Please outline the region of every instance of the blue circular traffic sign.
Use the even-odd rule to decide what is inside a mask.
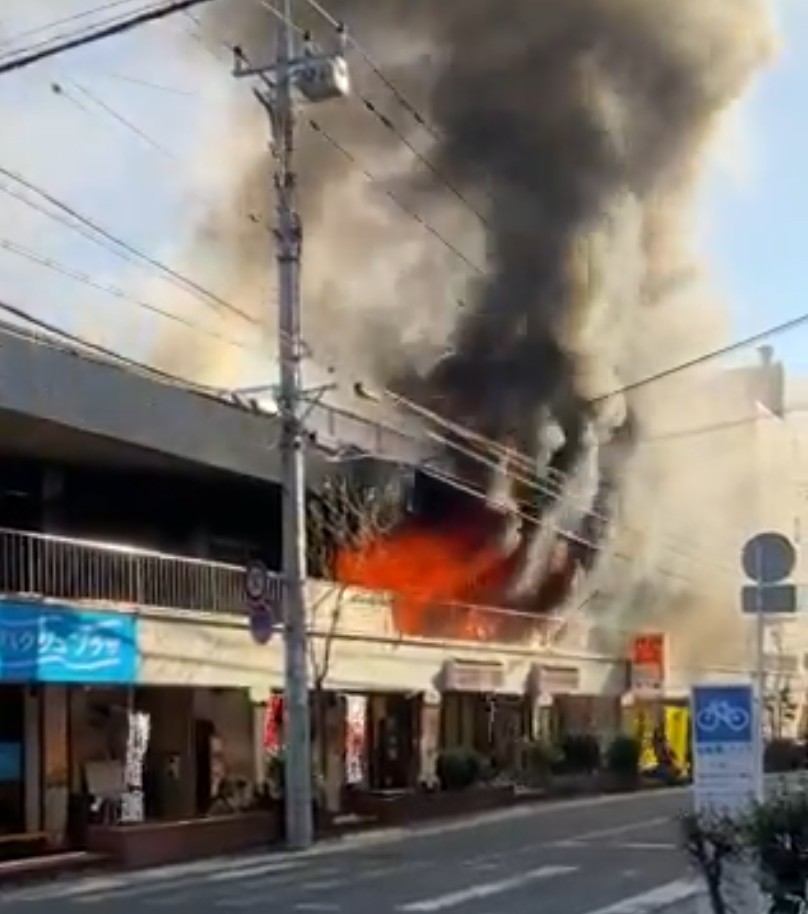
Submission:
[[[747,577],[759,584],[775,584],[789,577],[795,566],[797,557],[795,547],[789,538],[782,534],[774,532],[761,532],[747,541],[742,549],[742,566]]]
[[[249,625],[251,634],[254,641],[260,645],[265,645],[270,641],[274,633],[275,621],[272,613],[266,605],[262,604],[252,604],[249,608]]]

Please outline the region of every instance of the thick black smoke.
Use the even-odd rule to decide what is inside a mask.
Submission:
[[[329,10],[346,21],[432,128],[428,132],[414,122],[358,57],[353,60],[360,95],[371,98],[435,166],[428,170],[411,158],[401,166],[399,139],[355,104],[341,102],[315,116],[367,161],[397,162],[385,171],[390,185],[432,221],[457,208],[458,192],[470,202],[462,234],[483,233],[483,277],[468,279],[461,310],[435,262],[423,270],[424,310],[443,315],[450,330],[443,356],[425,367],[402,341],[410,315],[387,306],[384,320],[368,325],[364,311],[352,321],[351,288],[338,274],[307,300],[309,336],[317,336],[320,316],[333,335],[335,314],[354,346],[379,353],[374,366],[383,380],[445,417],[536,459],[536,472],[548,470],[539,445],[549,421],[563,428],[563,445],[549,456],[549,468],[567,474],[567,490],[545,512],[594,537],[604,532],[590,508],[606,516],[631,454],[630,439],[640,418],[622,396],[599,396],[671,362],[682,335],[676,315],[694,268],[687,246],[694,191],[718,117],[736,100],[766,56],[769,38],[763,0],[330,0]],[[329,263],[330,245],[352,246],[352,239],[318,236],[331,193],[352,167],[303,134],[300,165],[308,261]],[[245,4],[239,20],[226,5],[210,28],[243,42],[253,55],[273,50],[266,14]],[[357,218],[353,245],[367,273],[397,254]],[[240,190],[269,215],[266,187],[247,175]],[[298,8],[303,25],[317,25],[317,17],[303,0]],[[546,558],[540,543],[530,561],[537,576]],[[542,501],[529,487],[517,490],[518,500]],[[395,286],[376,290],[380,302],[400,293]],[[694,321],[690,341],[697,348],[702,325]]]

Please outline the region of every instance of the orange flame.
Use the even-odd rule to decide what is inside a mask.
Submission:
[[[505,552],[499,542],[503,524],[501,516],[486,511],[437,527],[424,527],[416,522],[404,526],[390,535],[337,555],[336,578],[348,585],[389,592],[393,595],[394,622],[400,634],[480,640],[489,640],[498,637],[521,640],[536,630],[539,620],[528,615],[516,616],[494,609],[522,559],[522,550]]]

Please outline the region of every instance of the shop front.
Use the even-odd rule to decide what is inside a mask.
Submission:
[[[504,693],[505,674],[504,665],[499,662],[484,662],[453,659],[445,664],[442,677],[440,745],[443,749],[464,748],[473,750],[486,758],[494,772],[508,770],[516,765],[519,742],[531,732],[531,706],[527,694],[512,695]]]
[[[70,693],[92,683],[115,683],[127,688],[136,681],[138,662],[136,617],[127,614],[80,610],[38,602],[4,601],[0,605],[0,696],[3,712],[0,716],[0,856],[13,857],[56,850],[68,843],[71,806],[71,736]]]

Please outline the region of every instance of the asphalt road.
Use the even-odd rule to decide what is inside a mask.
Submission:
[[[659,910],[692,891],[686,862],[678,846],[676,817],[690,799],[684,790],[625,797],[552,803],[412,830],[361,835],[318,846],[305,854],[265,853],[119,875],[99,875],[6,891],[0,895],[0,914],[43,914],[57,909],[61,912],[112,911],[139,914],[162,909],[199,914],[270,911],[274,914],[415,914],[537,914],[641,914]]]

